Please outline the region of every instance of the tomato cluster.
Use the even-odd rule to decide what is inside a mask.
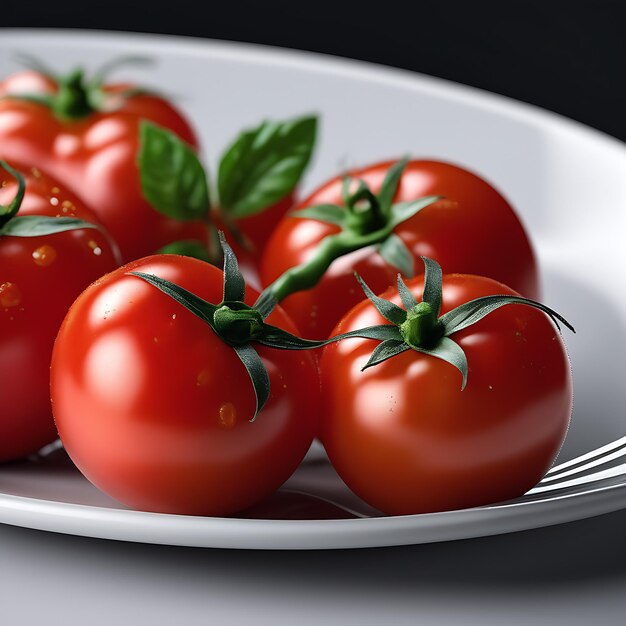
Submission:
[[[242,132],[222,154],[213,186],[197,156],[199,145],[190,123],[167,99],[133,85],[106,83],[109,67],[89,78],[80,69],[62,77],[41,68],[13,75],[0,84],[0,330],[0,388],[5,409],[0,417],[0,462],[34,453],[58,436],[77,467],[99,488],[127,505],[141,510],[198,515],[231,515],[256,504],[276,490],[295,471],[315,437],[319,437],[339,475],[356,494],[386,514],[411,514],[481,505],[519,496],[539,481],[557,455],[569,424],[572,401],[571,370],[557,325],[569,323],[537,300],[540,289],[537,264],[526,230],[508,201],[483,178],[455,164],[425,160],[386,161],[338,175],[297,203],[297,186],[312,154],[318,124],[314,115],[281,122],[269,121]],[[245,285],[244,274],[263,287],[260,293]]]

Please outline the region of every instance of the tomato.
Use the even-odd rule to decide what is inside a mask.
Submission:
[[[439,261],[445,273],[462,272],[488,276],[506,284],[528,297],[536,298],[539,291],[538,271],[532,247],[521,223],[506,199],[482,178],[460,167],[444,162],[413,160],[406,165],[395,195],[395,202],[408,202],[427,195],[445,196],[394,228],[394,232],[404,243],[415,260],[423,254]],[[315,287],[289,296],[281,303],[305,337],[325,338],[344,313],[361,300],[362,295],[353,278],[353,271],[358,272],[376,293],[395,283],[398,269],[388,263],[370,246],[335,260]],[[265,250],[261,265],[261,280],[265,287],[287,270],[310,259],[324,238],[339,231],[337,226],[307,218],[288,217],[279,223]],[[337,177],[324,184],[297,206],[296,210],[322,204],[343,205],[341,190],[344,177]],[[382,181],[393,163],[384,162],[351,172],[348,176],[365,181],[374,193],[379,193]]]
[[[0,236],[0,394],[2,409],[0,416],[0,462],[13,460],[35,452],[57,437],[51,413],[49,393],[49,367],[54,339],[64,317],[72,302],[89,283],[118,266],[114,245],[104,232],[93,229],[80,229],[35,237]],[[25,174],[26,192],[18,216],[30,215],[74,217],[96,223],[95,216],[83,206],[79,199],[58,183],[37,169],[29,169],[14,163],[14,167]],[[16,195],[17,183],[8,172],[0,167],[0,204],[7,206]]]
[[[517,497],[533,487],[551,466],[565,438],[572,407],[572,381],[568,358],[559,332],[543,312],[524,305],[509,304],[450,336],[466,353],[469,370],[466,388],[461,390],[461,373],[447,361],[409,349],[361,372],[377,343],[369,339],[349,339],[325,348],[321,361],[322,391],[321,438],[333,466],[349,487],[366,502],[389,515],[426,513],[484,505]],[[493,294],[516,294],[513,290],[489,278],[456,274],[443,277],[442,314],[472,299]],[[349,312],[335,328],[334,334],[386,322],[367,299]],[[424,280],[416,278],[406,283],[414,295],[420,298]],[[382,296],[399,305],[398,289],[390,289]]]
[[[66,450],[83,474],[104,492],[135,509],[170,513],[204,515],[229,515],[252,505],[278,488],[298,466],[317,432],[319,409],[319,371],[311,353],[278,350],[254,344],[270,375],[271,396],[254,422],[255,397],[248,375],[232,347],[223,342],[208,325],[169,297],[129,272],[151,273],[179,285],[212,303],[222,301],[222,272],[209,264],[187,257],[163,254],[132,262],[95,283],[78,298],[65,319],[55,344],[51,373],[51,390],[56,424]],[[282,310],[276,309],[267,321],[288,330],[293,326]],[[256,294],[249,288],[246,300],[254,301]]]
[[[117,242],[126,261],[153,253],[170,242],[185,239],[206,240],[205,226],[199,221],[177,221],[154,210],[143,196],[136,159],[139,146],[139,124],[143,118],[171,130],[193,147],[197,147],[197,140],[188,122],[168,101],[153,94],[141,93],[127,97],[121,94],[132,88],[128,85],[107,85],[102,88],[103,103],[100,110],[81,110],[73,116],[61,117],[49,106],[19,98],[22,94],[42,96],[59,93],[59,84],[52,79],[36,72],[28,71],[13,75],[0,84],[0,157],[43,168],[82,199],[106,227]],[[84,95],[84,82],[80,75],[73,86],[72,96],[80,102]]]

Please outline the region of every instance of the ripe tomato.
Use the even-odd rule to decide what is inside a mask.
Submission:
[[[203,515],[228,515],[252,505],[278,488],[298,466],[317,432],[319,408],[319,373],[314,358],[308,353],[278,350],[254,344],[269,373],[272,394],[254,423],[249,421],[254,414],[255,396],[247,374],[235,351],[220,339],[209,326],[181,305],[129,272],[151,273],[179,285],[212,303],[222,301],[222,272],[209,264],[187,257],[160,255],[132,262],[95,283],[78,298],[63,323],[55,345],[50,376],[54,415],[61,439],[74,462],[89,480],[108,494],[133,508],[161,512]],[[293,326],[282,310],[276,309],[267,321],[287,329]],[[256,295],[250,288],[247,293],[252,302]]]
[[[445,197],[394,228],[416,261],[422,254],[437,260],[446,272],[462,272],[488,276],[507,284],[527,297],[537,297],[539,290],[538,272],[532,248],[522,225],[511,207],[499,192],[478,176],[460,167],[442,162],[413,160],[408,162],[400,180],[394,202],[409,202],[423,196],[436,195]],[[326,337],[344,313],[361,300],[362,295],[352,276],[356,270],[377,294],[396,282],[397,268],[389,264],[370,246],[335,260],[315,287],[286,297],[282,304],[304,336],[312,338]],[[336,226],[307,218],[286,217],[278,226],[266,247],[261,266],[261,282],[265,287],[290,268],[309,260],[324,238],[339,231]],[[343,177],[337,177],[324,184],[298,205],[296,210],[322,204],[343,205],[342,192]],[[385,162],[351,172],[348,176],[365,181],[374,193],[378,193],[384,178],[392,163]]]
[[[361,371],[377,343],[367,339],[349,339],[325,348],[321,361],[322,389],[322,441],[337,472],[355,493],[382,512],[395,515],[424,513],[478,506],[517,497],[533,487],[551,466],[561,446],[568,427],[572,405],[572,386],[570,366],[560,334],[545,314],[528,306],[510,303],[451,337],[465,352],[469,368],[467,387],[461,391],[461,373],[447,361],[409,349],[369,369]],[[491,279],[465,275],[448,275],[443,278],[442,314],[475,298],[495,294],[516,294],[513,290]],[[386,322],[367,299],[349,312],[335,328],[335,334]],[[423,278],[416,278],[406,283],[414,295],[422,296]],[[390,289],[382,296],[400,305],[397,289]]]
[[[142,118],[171,130],[193,147],[197,147],[197,141],[189,124],[173,106],[161,97],[145,93],[126,97],[121,95],[130,85],[107,85],[102,88],[103,103],[99,110],[90,110],[88,105],[81,109],[85,95],[85,82],[79,74],[72,84],[64,86],[68,94],[68,115],[62,118],[49,107],[26,99],[20,99],[19,95],[42,96],[60,93],[59,83],[44,75],[31,71],[17,73],[0,83],[0,157],[40,167],[52,175],[82,199],[106,227],[117,242],[125,261],[151,254],[172,241],[189,239],[202,240],[206,238],[205,228],[200,221],[183,222],[167,217],[153,209],[143,196],[136,161],[139,144],[139,125]]]
[[[92,229],[81,229],[34,237],[0,236],[0,393],[2,408],[0,416],[0,462],[13,460],[35,452],[57,437],[50,409],[49,384],[49,369],[53,343],[60,325],[71,303],[90,282],[118,266],[114,245],[103,231]],[[96,223],[96,219],[73,194],[42,172],[14,164],[15,168],[23,173],[26,179],[26,192],[18,216],[31,215],[73,217]],[[7,206],[16,195],[17,183],[8,172],[0,167],[0,204]]]

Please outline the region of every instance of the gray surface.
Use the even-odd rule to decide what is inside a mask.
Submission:
[[[64,536],[0,525],[0,623],[9,625],[57,623],[67,626],[144,624],[157,625],[215,623],[267,625],[341,623],[378,624],[586,624],[623,624],[626,611],[626,510],[588,520],[516,534],[473,540],[398,548],[327,552],[250,552],[162,547]]]

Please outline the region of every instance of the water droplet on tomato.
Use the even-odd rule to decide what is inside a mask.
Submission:
[[[198,373],[196,381],[196,386],[203,387],[207,386],[211,378],[211,372],[209,369],[205,368]]]
[[[236,410],[233,404],[228,401],[220,406],[218,414],[218,420],[221,425],[226,428],[231,428],[235,425],[237,416],[236,414]]]
[[[58,206],[59,204],[59,199],[56,197],[51,197],[50,200],[50,204],[53,206]]]
[[[22,296],[20,291],[16,284],[9,282],[0,283],[0,306],[6,309],[16,307],[21,304]]]
[[[88,243],[89,248],[91,249],[94,255],[99,256],[102,254],[102,250],[98,244],[94,240],[90,240]]]
[[[51,191],[52,194],[58,194],[60,193],[60,189],[56,186],[52,188]]]
[[[36,265],[43,267],[46,267],[50,265],[56,260],[57,254],[55,249],[51,246],[47,245],[43,245],[34,250],[32,254],[32,257]]]

